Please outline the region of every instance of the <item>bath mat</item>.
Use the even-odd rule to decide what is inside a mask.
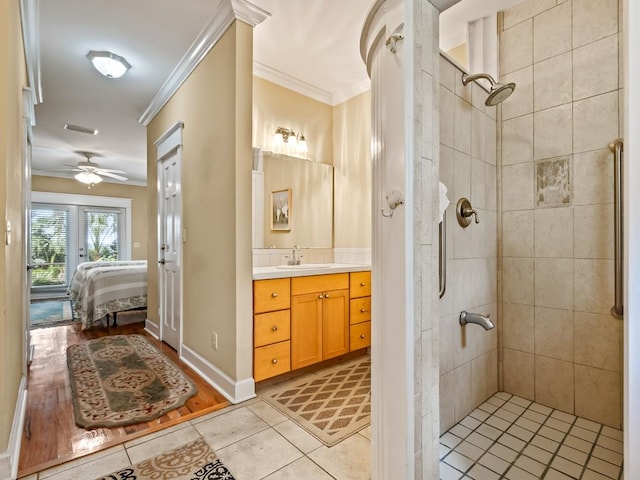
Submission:
[[[216,456],[204,440],[200,439],[184,446],[159,455],[130,467],[126,467],[120,470],[97,480],[124,480],[128,479],[145,480],[175,479],[204,480],[235,480],[235,478]]]
[[[195,385],[168,357],[159,351],[143,335],[116,335],[94,339],[82,344],[69,346],[67,350],[67,361],[70,379],[76,424],[81,427],[87,428],[120,426],[149,421],[183,405],[197,391]]]
[[[364,428],[370,424],[370,410],[371,370],[370,357],[335,367],[327,373],[321,373],[315,378],[304,380],[293,380],[276,385],[259,394],[261,398],[279,410],[326,445],[331,446]]]
[[[72,322],[73,318],[70,301],[68,300],[60,300],[56,301],[44,301],[34,302],[30,304],[30,328],[40,328]]]

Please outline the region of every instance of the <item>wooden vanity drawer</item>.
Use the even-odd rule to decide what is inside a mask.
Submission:
[[[258,347],[279,342],[286,340],[290,340],[290,309],[260,314],[254,316],[254,347]]]
[[[258,280],[254,281],[254,313],[260,313],[286,309],[290,308],[290,278],[284,278],[280,279]]]
[[[314,275],[313,276],[295,277],[291,278],[291,295],[299,295],[329,291],[347,289],[349,285],[349,273],[342,273],[340,274]]]
[[[371,345],[371,322],[369,321],[350,326],[350,351],[353,351],[368,347]]]
[[[289,340],[257,348],[254,349],[254,377],[255,381],[260,381],[290,371],[290,342]]]
[[[350,299],[350,324],[357,324],[362,322],[371,320],[371,297],[361,297],[363,298]]]
[[[371,271],[365,271],[363,272],[350,272],[350,297],[355,298],[369,296],[371,295]]]

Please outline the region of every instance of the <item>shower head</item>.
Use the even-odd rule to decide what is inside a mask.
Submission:
[[[490,75],[482,73],[472,74],[463,73],[462,78],[462,83],[466,86],[469,82],[478,80],[479,79],[486,79],[491,83],[489,95],[485,101],[485,105],[490,106],[495,106],[503,101],[512,94],[516,87],[515,83],[502,84],[495,81]]]

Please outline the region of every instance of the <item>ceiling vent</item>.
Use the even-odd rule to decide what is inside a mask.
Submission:
[[[97,135],[99,130],[95,129],[71,124],[64,124],[64,129],[92,135]]]

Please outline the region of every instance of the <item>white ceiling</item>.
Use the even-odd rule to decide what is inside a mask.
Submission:
[[[36,106],[32,165],[33,173],[71,177],[72,172],[51,172],[85,159],[78,151],[94,152],[100,167],[125,170],[130,183],[146,184],[146,131],[138,120],[162,85],[213,13],[216,2],[209,0],[95,0],[41,0],[39,4],[41,71],[44,102]],[[252,0],[256,4],[273,15],[254,29],[254,56],[256,75],[282,79],[285,85],[290,80],[306,87],[334,105],[368,88],[368,78],[359,54],[359,37],[366,16],[374,0]],[[86,55],[89,50],[109,50],[126,58],[133,68],[119,79],[106,79],[94,70]],[[64,130],[65,123],[99,129],[99,134],[95,136]],[[512,4],[519,0],[463,0],[472,4],[503,3]]]

